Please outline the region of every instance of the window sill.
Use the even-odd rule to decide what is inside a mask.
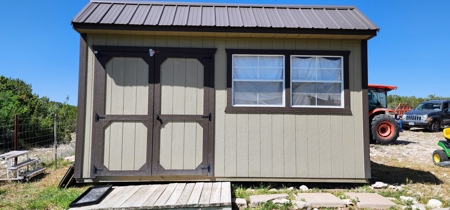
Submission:
[[[227,106],[225,109],[225,113],[250,113],[273,114],[302,114],[323,115],[352,115],[350,108],[314,108],[280,107],[239,107]]]

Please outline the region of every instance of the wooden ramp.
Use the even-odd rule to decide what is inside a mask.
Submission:
[[[111,192],[98,204],[95,205],[71,208],[75,210],[84,209],[184,209],[227,209],[231,210],[231,186],[230,182],[200,182],[196,183],[182,183],[160,184],[144,185],[122,186],[115,186]]]

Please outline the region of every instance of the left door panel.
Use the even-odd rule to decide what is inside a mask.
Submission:
[[[113,55],[116,53],[101,52],[97,54],[97,63],[95,68],[94,113],[94,124],[92,158],[93,167],[92,176],[94,177],[98,176],[151,175],[151,154],[147,151],[151,151],[152,123],[151,116],[153,115],[151,107],[153,99],[150,80],[152,61],[139,54],[129,54],[125,53],[120,56]]]

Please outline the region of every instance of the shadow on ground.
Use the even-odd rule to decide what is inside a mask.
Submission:
[[[379,164],[371,161],[372,177],[371,182],[380,181],[384,182],[384,183],[400,185],[401,184],[419,183],[434,184],[442,184],[443,182],[438,178],[430,172],[417,170],[408,168],[403,168]]]

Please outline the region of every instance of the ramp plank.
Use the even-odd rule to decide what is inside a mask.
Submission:
[[[157,189],[155,191],[148,199],[144,204],[144,206],[149,207],[153,206],[167,187],[169,185],[159,185]]]
[[[119,201],[120,203],[124,197],[127,193],[133,186],[121,186],[119,191],[109,199],[108,200],[107,202],[101,202],[99,208],[102,208],[115,207]]]
[[[203,187],[203,188],[199,202],[200,207],[206,207],[210,204],[210,200],[212,187],[212,183],[205,183]]]
[[[120,206],[123,207],[140,207],[151,195],[158,187],[160,185],[144,185],[136,192],[134,196],[129,199],[124,203]]]
[[[176,204],[177,207],[186,207],[189,199],[194,188],[195,184],[196,183],[187,183],[185,187]]]
[[[212,184],[211,195],[210,200],[209,202],[210,206],[215,206],[213,207],[220,206],[221,200],[221,193],[222,183],[218,182],[216,182]]]
[[[175,188],[177,185],[176,183],[172,183],[168,185],[166,189],[160,197],[156,202],[153,206],[160,207],[164,206],[172,194],[175,189]]]
[[[196,183],[194,187],[193,191],[188,201],[187,206],[188,207],[197,207],[199,203],[198,204],[201,195],[204,183],[200,182],[201,183]]]
[[[171,208],[175,207],[177,202],[181,195],[186,185],[186,183],[178,183],[175,188],[175,189],[169,199],[166,203],[165,207],[171,207]]]
[[[231,183],[229,182],[222,182],[221,203],[221,205],[226,206],[231,206]]]

